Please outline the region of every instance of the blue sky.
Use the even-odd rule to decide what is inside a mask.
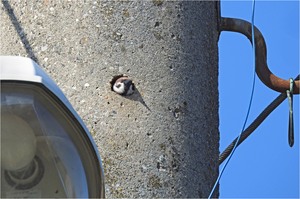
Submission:
[[[275,197],[286,198],[291,197],[299,199],[299,95],[294,95],[294,115],[295,143],[293,149],[289,147],[287,138],[288,132],[288,104],[287,99],[260,125],[244,143],[239,146],[227,167],[220,182],[220,197],[231,198]],[[222,32],[219,41],[219,68],[220,112],[220,153],[224,150],[241,131],[245,118],[251,93],[253,73],[252,54],[252,47],[247,38],[241,34],[230,32]],[[255,16],[255,24],[263,34],[267,45],[267,60],[270,70],[276,75],[284,79],[295,77],[299,74],[299,1],[256,1]],[[258,116],[265,107],[280,94],[269,89],[256,76],[256,83],[253,102],[247,126]],[[239,18],[251,21],[252,1],[227,1],[221,0],[221,16]]]

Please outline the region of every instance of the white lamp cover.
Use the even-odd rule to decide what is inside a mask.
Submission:
[[[34,61],[28,58],[12,56],[0,56],[1,103],[1,198],[61,198],[65,197],[80,198],[102,198],[105,196],[104,191],[104,178],[103,169],[99,153],[91,135],[81,119],[65,96],[55,83],[51,79]]]

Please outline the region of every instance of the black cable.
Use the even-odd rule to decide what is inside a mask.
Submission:
[[[246,130],[242,132],[241,136],[238,143],[237,142],[237,147],[250,135],[251,135],[254,130],[265,120],[267,116],[285,100],[287,96],[286,93],[281,93],[278,97],[265,108],[261,113],[249,126]],[[219,165],[221,165],[225,159],[229,156],[238,138],[235,138],[231,144],[220,154],[219,159]],[[299,74],[295,79],[296,80],[298,80],[300,76]]]
[[[10,4],[7,0],[2,0],[2,3],[5,9],[5,10],[9,17],[17,33],[20,38],[23,45],[29,57],[37,63],[39,64],[38,58],[35,55],[29,41],[28,40],[24,30],[20,24],[20,23],[17,18],[15,14],[14,15],[14,11]]]

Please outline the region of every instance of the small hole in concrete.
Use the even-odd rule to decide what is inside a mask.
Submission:
[[[121,95],[129,95],[133,94],[134,90],[135,90],[135,86],[133,82],[127,75],[121,74],[122,75],[117,75],[113,77],[111,81],[109,82],[110,84],[111,90]],[[114,90],[114,86],[117,81],[123,82],[127,82],[125,83],[124,84],[125,88],[122,90],[124,91],[120,90],[116,91]],[[130,70],[129,68],[127,71]],[[118,85],[115,86],[118,87]],[[120,83],[119,85],[121,86]]]
[[[122,77],[128,77],[123,74],[120,75],[118,75],[114,76],[110,82],[111,86],[111,90],[113,91],[113,86],[118,79]]]
[[[157,169],[160,169],[160,164],[161,163],[157,162]]]

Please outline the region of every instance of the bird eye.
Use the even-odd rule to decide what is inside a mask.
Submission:
[[[116,87],[119,88],[121,87],[121,84],[117,84]]]

